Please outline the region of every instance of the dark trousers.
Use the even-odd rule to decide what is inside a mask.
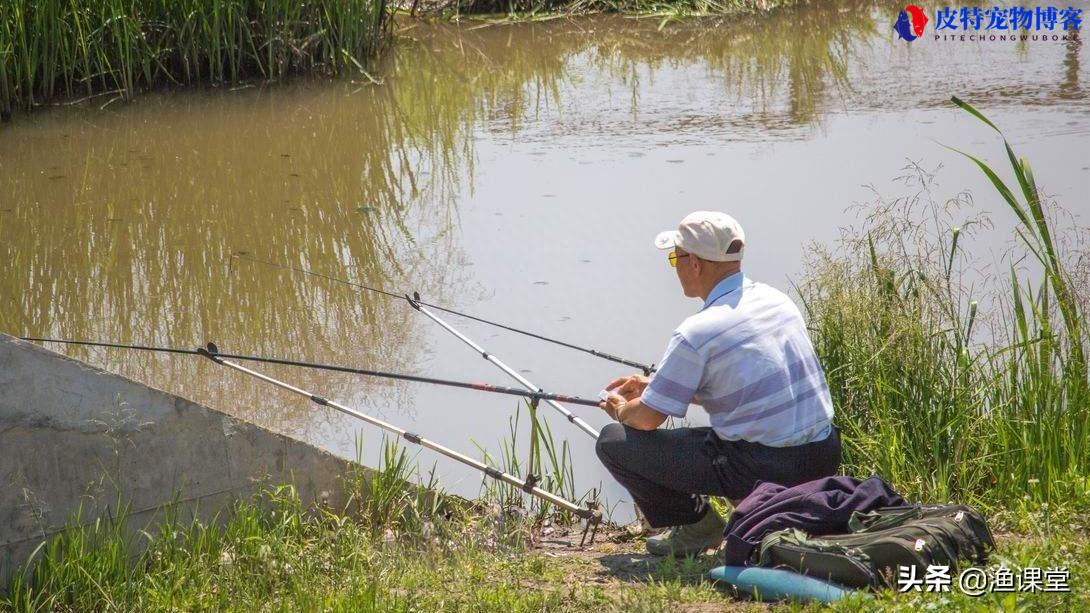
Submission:
[[[724,496],[732,500],[739,500],[751,493],[759,481],[769,481],[789,487],[837,473],[841,459],[841,447],[839,435],[836,429],[824,440],[791,447],[771,447],[752,442],[721,440],[710,427],[666,429],[643,431],[612,423],[603,428],[596,446],[597,454],[612,475],[627,489],[652,527],[685,525],[699,521],[706,512],[704,495]]]

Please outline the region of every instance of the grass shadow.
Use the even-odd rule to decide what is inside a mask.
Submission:
[[[713,568],[722,564],[722,557],[717,553],[683,558],[661,557],[648,554],[626,552],[603,555],[597,560],[607,573],[618,580],[630,583],[665,582],[676,582],[682,585],[697,585],[708,582],[707,573]]]

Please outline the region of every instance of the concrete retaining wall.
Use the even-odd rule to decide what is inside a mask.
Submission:
[[[43,540],[62,529],[81,506],[83,523],[105,514],[116,514],[118,499],[131,506],[130,526],[153,525],[165,505],[174,503],[181,514],[197,511],[206,518],[262,487],[262,480],[277,484],[293,482],[306,505],[323,499],[338,507],[346,501],[341,479],[353,465],[314,447],[239,420],[225,414],[0,333],[0,592],[12,574]]]

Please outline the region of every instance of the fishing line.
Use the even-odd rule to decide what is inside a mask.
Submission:
[[[584,347],[511,326],[445,307],[418,300],[419,304],[430,308],[519,334],[592,355],[604,359],[642,370],[649,377],[656,369],[653,364],[646,364],[617,356],[591,348]],[[333,282],[380,294],[389,297],[400,299],[405,298],[404,295],[363,284],[346,280],[304,268],[264,260],[245,254],[239,253],[231,256],[248,261],[317,277]]]
[[[414,293],[414,297],[404,296],[411,306],[431,319],[472,348],[485,359],[495,365],[528,390],[535,393],[541,393],[541,389],[495,356],[454,328],[441,318],[430,311],[419,299],[419,295]],[[570,422],[595,439],[599,438],[599,432],[582,419],[576,416],[552,399],[544,399],[550,406],[560,413]]]

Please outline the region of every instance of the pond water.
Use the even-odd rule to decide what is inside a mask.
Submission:
[[[971,245],[982,253],[1001,253],[1011,240],[1012,219],[976,170],[946,144],[1004,162],[1001,144],[990,130],[947,102],[954,93],[983,109],[1034,164],[1039,184],[1074,214],[1087,213],[1090,161],[1087,49],[1077,42],[896,41],[893,7],[863,2],[828,2],[759,18],[671,22],[608,16],[517,24],[416,25],[409,27],[373,77],[334,82],[299,81],[265,88],[154,93],[128,103],[106,99],[38,112],[0,128],[0,329],[13,334],[193,347],[211,339],[225,350],[511,385],[501,372],[405,303],[246,260],[253,258],[306,268],[395,291],[419,291],[427,300],[643,362],[657,362],[673,327],[700,304],[682,296],[674,274],[650,240],[693,209],[722,209],[735,215],[748,231],[746,274],[787,290],[806,273],[806,255],[813,244],[832,245],[879,194],[904,195],[906,165],[936,169],[934,191],[941,200],[968,189],[997,226]],[[375,464],[382,436],[378,431],[196,358],[52,346],[107,368]],[[283,368],[263,370],[472,454],[497,453],[518,403],[511,397]],[[625,367],[451,316],[450,322],[546,390],[592,397]],[[569,443],[579,491],[601,486],[620,520],[631,516],[625,494],[596,461],[591,438],[544,409],[554,436]],[[479,490],[480,476],[425,451],[417,457],[425,470],[435,462],[445,488],[469,495]],[[608,422],[595,408],[570,407],[597,428]]]

